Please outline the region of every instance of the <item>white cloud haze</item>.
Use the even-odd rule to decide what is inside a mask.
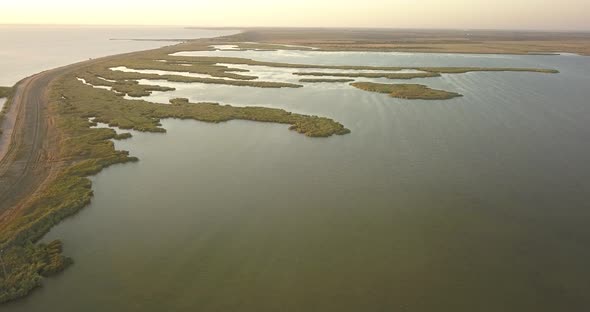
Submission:
[[[8,24],[62,24],[161,25],[230,26],[369,27],[420,28],[476,28],[497,29],[590,30],[590,0],[567,0],[559,1],[537,0],[402,0],[297,0],[293,1],[265,0],[218,0],[214,1],[192,0],[115,0],[90,1],[68,0],[19,0],[2,3],[3,15],[1,23]]]

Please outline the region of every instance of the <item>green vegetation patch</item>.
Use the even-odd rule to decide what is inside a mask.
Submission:
[[[41,285],[42,277],[46,277],[61,271],[72,263],[71,259],[62,256],[62,245],[60,241],[54,241],[48,244],[42,244],[34,245],[30,243],[17,247],[11,248],[0,254],[0,303],[2,303],[22,297],[29,293],[33,289]]]
[[[8,98],[12,91],[12,88],[10,87],[1,87],[0,85],[0,98]]]
[[[2,123],[6,113],[7,113],[10,105],[10,97],[12,96],[12,92],[13,88],[11,87],[0,87],[0,98],[7,98],[7,100],[0,111],[0,124]],[[2,134],[2,130],[0,128],[0,134]]]
[[[430,78],[428,77],[439,77],[443,74],[458,74],[472,72],[524,72],[547,73],[558,73],[558,70],[544,69],[516,68],[483,68],[461,67],[451,67],[447,68],[431,67],[418,67],[414,68],[406,68],[412,70],[418,70],[422,72],[394,72],[372,73],[365,73],[361,72],[355,73],[339,73],[317,72],[301,72],[293,73],[294,75],[305,76],[325,76],[340,77],[363,78],[376,78],[399,79]],[[375,70],[383,70],[381,69],[372,69]]]
[[[250,42],[227,42],[222,45],[233,45],[237,47],[231,50],[234,51],[246,51],[250,50],[263,51],[268,51],[289,50],[313,50],[312,47],[277,44],[268,43],[266,44],[262,43]]]
[[[208,122],[222,122],[236,119],[289,124],[293,126],[292,129],[311,137],[323,137],[349,133],[346,129],[339,123],[328,118],[296,114],[280,109],[261,107],[236,107],[228,105],[220,105],[216,103],[190,103],[185,99],[176,99],[171,101],[172,105],[153,103],[141,100],[127,100],[108,90],[94,88],[84,84],[70,76],[60,89],[63,95],[68,100],[62,100],[61,108],[68,107],[68,110],[62,110],[63,114],[78,116],[84,118],[95,117],[94,121],[109,124],[110,126],[141,131],[156,132],[165,132],[160,126],[160,118],[167,118],[191,119]],[[81,75],[76,73],[76,77]]]
[[[209,75],[213,77],[234,79],[237,80],[253,80],[259,78],[256,76],[252,76],[237,74],[233,71],[228,71],[228,67],[209,63],[199,63],[165,62],[158,60],[138,58],[138,59],[126,59],[124,66],[131,69],[142,70],[157,70],[179,72],[186,72],[198,74]]]
[[[372,92],[383,93],[389,94],[392,97],[406,99],[442,100],[463,96],[460,94],[442,90],[432,89],[424,85],[416,84],[384,84],[368,82],[357,82],[350,84],[359,89]]]
[[[325,76],[340,77],[363,78],[376,78],[399,79],[407,79],[420,78],[437,77],[441,74],[432,72],[414,73],[392,73],[388,72],[380,73],[361,73],[363,72],[355,73],[337,73],[315,72],[298,72],[292,74],[296,75],[303,76]]]
[[[352,82],[355,80],[353,79],[321,79],[307,78],[305,79],[300,79],[299,82],[306,83],[343,83]]]
[[[386,66],[330,65],[300,64],[259,61],[245,58],[231,57],[190,56],[170,55],[178,52],[187,51],[191,52],[194,51],[207,50],[200,41],[194,41],[177,46],[173,49],[168,50],[169,55],[161,55],[160,60],[172,64],[182,63],[186,64],[190,63],[213,64],[221,63],[226,64],[239,64],[255,66],[260,66],[305,69],[329,69],[352,70],[368,70],[397,71],[406,69],[415,70],[437,74],[458,74],[470,72],[522,72],[545,73],[559,73],[554,69],[530,68],[494,67],[424,67]]]
[[[84,70],[78,72],[78,78],[84,79],[88,83],[94,86],[102,86],[109,87],[120,95],[127,95],[133,97],[141,97],[150,95],[154,91],[172,91],[176,89],[163,86],[139,84],[138,80],[162,80],[170,82],[191,83],[219,84],[237,86],[267,88],[300,88],[302,85],[290,83],[261,81],[253,81],[249,79],[240,79],[232,80],[221,78],[207,78],[193,77],[171,74],[152,74],[132,72],[115,71],[110,69],[114,67],[123,66],[130,67],[126,60],[116,62],[102,63],[89,67]],[[165,63],[160,62],[158,63],[165,65],[157,70],[173,71],[173,68],[166,68]],[[227,71],[233,71],[237,69],[231,69],[225,66],[219,66]],[[221,77],[223,74],[217,73],[215,77]],[[204,74],[205,69],[198,73]],[[209,68],[208,64],[202,66]],[[231,76],[229,72],[225,76]],[[139,67],[134,69],[145,69]]]
[[[184,119],[189,118],[202,121],[215,122],[227,121],[236,119],[289,124],[291,125],[290,129],[311,137],[326,137],[334,135],[342,135],[351,132],[342,125],[328,118],[315,116],[311,116],[291,113],[281,109],[261,107],[235,107],[227,105],[221,105],[214,103],[189,103],[187,99],[171,99],[172,106],[162,106],[155,110],[153,115],[159,118],[171,117]]]
[[[417,67],[416,70],[421,70],[434,73],[457,74],[472,72],[520,72],[543,73],[550,73],[552,74],[559,73],[559,71],[554,69],[548,69],[526,68],[500,68],[472,67]]]
[[[437,77],[443,74],[455,74],[476,71],[511,71],[553,73],[558,71],[545,69],[515,68],[452,67],[403,67],[381,66],[355,66],[339,65],[335,66],[265,62],[242,58],[230,57],[178,56],[173,54],[181,51],[212,50],[211,45],[220,44],[228,44],[237,45],[240,50],[256,49],[261,50],[275,50],[279,48],[302,49],[298,47],[283,47],[279,45],[235,42],[223,42],[212,40],[195,40],[175,46],[154,50],[119,58],[87,68],[79,77],[96,86],[108,86],[121,95],[127,95],[133,97],[142,97],[150,94],[154,91],[170,91],[175,88],[159,86],[149,86],[138,83],[139,79],[156,80],[164,80],[170,82],[218,84],[240,86],[267,88],[299,88],[303,85],[282,82],[260,81],[253,81],[259,77],[252,75],[247,75],[248,69],[231,68],[231,64],[285,68],[310,69],[372,70],[385,72],[367,73],[328,73],[314,72],[294,73],[301,76],[326,76],[350,78],[374,78],[405,79]],[[148,74],[131,72],[115,71],[109,69],[121,66],[136,70],[158,70],[170,72],[169,74]],[[208,75],[212,77],[192,77],[180,75],[181,72]],[[303,80],[299,82],[346,82],[343,80],[336,81],[320,80]],[[394,72],[405,69],[410,69],[422,71],[417,73]]]

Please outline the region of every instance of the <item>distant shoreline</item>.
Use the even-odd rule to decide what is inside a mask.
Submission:
[[[243,42],[255,42],[273,44],[303,45],[316,48],[323,51],[369,51],[392,52],[435,53],[478,54],[544,55],[550,55],[562,53],[571,53],[590,57],[590,32],[562,32],[487,30],[425,30],[403,29],[329,28],[245,28],[242,33],[227,37]]]

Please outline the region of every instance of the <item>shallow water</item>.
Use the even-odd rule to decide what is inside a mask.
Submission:
[[[211,100],[240,105],[263,105],[334,118],[352,130],[352,134],[322,139],[309,138],[288,130],[288,126],[242,121],[212,124],[193,121],[163,120],[167,134],[134,134],[133,138],[115,144],[141,159],[138,163],[113,166],[94,177],[95,198],[90,206],[52,230],[45,239],[63,239],[66,253],[77,262],[65,272],[44,282],[45,286],[24,300],[2,307],[2,311],[483,311],[585,311],[590,309],[590,226],[590,165],[590,125],[588,77],[590,58],[577,56],[481,56],[473,55],[337,53],[295,52],[296,58],[280,53],[215,51],[263,60],[322,64],[545,67],[559,69],[561,74],[507,73],[475,73],[411,80],[464,94],[462,98],[443,101],[408,101],[334,84],[308,85],[299,89],[272,89],[194,84],[170,93],[154,93],[152,100],[183,96],[195,101]]]
[[[217,79],[234,80],[229,78],[221,77],[215,77],[208,74],[204,74],[187,72],[179,72],[173,71],[155,70],[135,69],[131,69],[123,66],[115,67],[109,69],[113,71],[129,72],[146,74],[169,75],[174,75],[190,77],[198,78]],[[191,66],[190,64],[187,66]]]
[[[533,67],[540,64],[535,56],[523,56],[488,54],[456,54],[434,53],[384,52],[336,52],[291,50],[265,51],[258,51],[252,50],[246,51],[217,50],[213,51],[185,51],[172,54],[180,56],[205,56],[228,57],[239,57],[269,62],[278,62],[298,64],[347,65],[393,66],[408,67],[431,66],[481,66],[491,62],[498,67],[509,67],[513,66],[528,67]],[[578,57],[570,54],[565,56]]]
[[[5,98],[0,98],[0,112],[4,106],[4,103],[5,105],[7,99]]]
[[[0,86],[11,86],[21,79],[45,70],[93,58],[128,52],[137,51],[155,48],[176,43],[171,41],[149,41],[115,40],[110,39],[176,39],[205,38],[231,34],[236,32],[231,30],[211,30],[185,29],[180,27],[102,26],[28,26],[0,25],[0,42],[2,46],[0,50]]]
[[[239,74],[247,76],[258,77],[251,81],[267,81],[280,82],[299,83],[299,79],[310,78],[329,78],[333,79],[338,78],[342,79],[348,77],[326,76],[302,75],[310,72],[331,73],[385,73],[382,70],[343,70],[321,69],[298,69],[274,67],[262,66],[255,66],[220,63],[217,65],[226,66],[232,69],[238,69],[247,70],[247,72],[236,72]],[[153,70],[141,69],[133,69],[122,66],[109,68],[114,71],[130,72],[146,74],[169,75],[173,75],[200,78],[233,80],[237,80],[232,78],[214,76],[207,74],[196,73],[177,71]],[[420,71],[408,69],[397,71],[387,71],[386,73],[424,73],[424,71]],[[362,80],[380,81],[389,82],[389,80],[380,78],[362,78]],[[167,84],[167,82],[159,81],[157,84],[162,85]],[[183,66],[193,66],[189,64],[179,64]],[[155,82],[150,83],[148,79],[147,84],[156,84]]]

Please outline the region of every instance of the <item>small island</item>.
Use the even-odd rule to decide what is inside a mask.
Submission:
[[[352,82],[355,80],[353,79],[328,79],[330,78],[322,79],[306,78],[304,79],[300,79],[299,82],[304,83],[343,83]]]
[[[306,76],[327,76],[338,77],[361,78],[375,78],[398,79],[407,79],[422,78],[439,77],[441,74],[437,72],[394,72],[372,73],[359,72],[355,73],[340,73],[318,72],[298,72],[293,75]]]
[[[440,100],[444,100],[462,96],[461,94],[430,88],[424,85],[418,84],[386,84],[367,82],[357,82],[350,84],[359,89],[372,92],[383,93],[389,94],[390,97],[406,99]]]

